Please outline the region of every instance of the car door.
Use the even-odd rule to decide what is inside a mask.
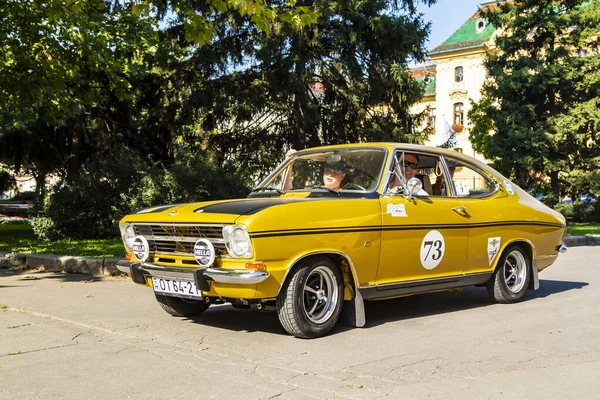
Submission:
[[[415,152],[419,156],[417,176],[429,177],[432,193],[410,196],[394,193],[384,188],[380,198],[382,214],[382,239],[380,261],[377,273],[377,290],[394,289],[409,285],[425,285],[459,278],[463,273],[467,250],[468,236],[468,219],[462,211],[461,200],[454,196],[453,190],[446,185],[448,172],[442,159],[438,155]],[[393,156],[387,181],[385,186],[393,187],[394,176],[405,175],[395,166],[403,160],[402,151],[397,151]]]
[[[510,195],[498,190],[497,186],[488,175],[476,166],[463,161],[446,157],[445,160],[457,197],[461,202],[463,209],[469,220],[469,233],[467,259],[465,265],[465,273],[470,274],[490,272],[502,246],[509,238],[514,236],[514,227],[506,223],[515,219],[512,215],[513,211],[506,201]]]

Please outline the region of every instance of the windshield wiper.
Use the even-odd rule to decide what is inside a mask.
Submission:
[[[310,186],[311,189],[324,189],[332,193],[335,193],[339,195],[341,192],[341,190],[338,190],[327,187],[323,185],[313,185],[315,186]]]
[[[251,193],[257,192],[262,190],[263,191],[275,191],[279,194],[284,194],[285,192],[281,190],[274,187],[256,187],[251,190]]]

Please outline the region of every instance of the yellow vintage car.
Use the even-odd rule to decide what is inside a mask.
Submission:
[[[511,303],[523,300],[527,291],[539,288],[538,273],[553,263],[566,248],[562,243],[565,232],[565,218],[541,203],[484,163],[451,150],[415,145],[388,143],[371,143],[321,147],[297,152],[285,160],[244,199],[160,206],[146,209],[123,217],[119,226],[128,256],[117,264],[121,271],[129,273],[134,281],[152,287],[158,303],[171,315],[191,317],[201,314],[212,304],[228,302],[237,307],[276,310],[283,328],[295,337],[312,338],[325,335],[342,319],[355,326],[365,325],[364,301],[485,284],[493,302]]]

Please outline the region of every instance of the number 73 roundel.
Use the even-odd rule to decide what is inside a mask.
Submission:
[[[426,234],[421,244],[420,253],[420,258],[422,266],[427,270],[431,270],[438,266],[443,258],[445,250],[445,243],[442,234],[436,230],[432,230]]]

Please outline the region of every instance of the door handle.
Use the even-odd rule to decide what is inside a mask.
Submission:
[[[458,206],[460,207],[456,207],[452,208],[452,210],[461,216],[468,218],[470,218],[471,217],[464,206]]]

